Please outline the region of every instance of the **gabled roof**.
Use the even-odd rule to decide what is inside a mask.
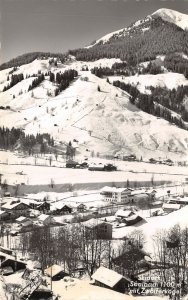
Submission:
[[[133,211],[129,210],[123,210],[122,209],[118,210],[115,214],[115,216],[119,217],[117,216],[121,217],[125,217],[125,218],[130,216],[131,214],[135,214]]]
[[[102,192],[110,192],[114,193],[112,192],[121,193],[125,191],[129,191],[129,189],[125,188],[120,188],[114,187],[106,186],[102,188],[101,191]]]
[[[102,266],[92,275],[92,279],[93,279],[102,283],[112,288],[122,279],[124,278],[125,280],[130,281],[128,278],[126,278],[120,274],[114,271],[109,269]]]
[[[46,269],[44,271],[47,276],[53,277],[60,273],[60,272],[64,272],[64,268],[58,265],[55,264]]]
[[[18,201],[20,202],[16,202],[12,201],[14,202],[7,203],[1,207],[3,208],[1,209],[9,209],[10,210],[20,205],[24,205],[28,207],[29,209],[29,205],[25,203]]]
[[[162,207],[164,209],[170,209],[179,210],[181,208],[181,204],[174,204],[164,203]]]
[[[21,222],[26,221],[29,219],[23,216],[21,216],[15,220],[18,222]]]
[[[83,224],[84,226],[89,228],[93,228],[99,225],[106,223],[106,222],[99,219],[91,218],[93,219],[89,219],[88,221],[83,222]]]
[[[45,221],[47,218],[52,217],[50,215],[42,214],[39,216],[38,215],[38,220],[41,221]]]

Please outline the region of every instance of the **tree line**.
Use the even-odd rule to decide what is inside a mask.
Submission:
[[[3,70],[9,68],[13,68],[18,67],[22,65],[31,63],[32,62],[36,59],[48,59],[49,57],[58,58],[62,63],[64,62],[66,58],[66,54],[59,53],[43,52],[30,52],[32,53],[27,53],[19,56],[7,62],[0,65],[0,70]]]
[[[74,79],[75,78],[78,76],[78,72],[77,71],[73,69],[68,69],[70,70],[66,70],[64,73],[58,72],[57,71],[56,75],[52,72],[51,71],[49,75],[50,77],[50,81],[55,83],[59,85],[58,86],[55,91],[55,96],[56,96],[62,91],[66,89]]]
[[[23,73],[19,73],[21,74],[14,74],[11,76],[11,80],[8,75],[7,80],[9,81],[10,79],[10,83],[6,86],[4,86],[3,91],[4,92],[9,89],[11,88],[21,81],[25,79],[24,78]]]
[[[45,79],[45,78],[44,74],[41,74],[36,77],[38,78],[36,78],[32,81],[31,85],[29,85],[28,91],[29,91],[35,88],[41,84]]]
[[[48,133],[40,134],[35,135],[37,136],[31,135],[26,135],[24,131],[18,128],[11,128],[11,129],[3,127],[0,127],[0,147],[1,149],[12,150],[16,148],[14,147],[20,148],[24,151],[28,152],[29,155],[32,154],[32,149],[35,145],[40,144],[41,148],[40,149],[41,153],[45,153],[47,151],[47,147],[50,146],[54,146],[54,142],[53,137],[51,137]]]
[[[125,91],[131,95],[130,99],[131,103],[135,105],[142,110],[147,113],[151,114],[155,116],[161,117],[172,123],[174,123],[178,126],[183,129],[187,129],[187,128],[184,122],[188,120],[188,115],[186,109],[183,104],[184,96],[188,94],[187,86],[180,86],[176,91],[175,89],[171,90],[164,88],[157,87],[157,88],[150,87],[152,93],[151,95],[139,93],[141,92],[138,89],[130,84],[127,84],[118,80],[119,81],[113,81],[113,85],[120,88]],[[180,113],[181,117],[173,115],[173,111]]]

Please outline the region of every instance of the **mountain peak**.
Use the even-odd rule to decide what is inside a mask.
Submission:
[[[165,8],[161,8],[152,14],[151,16],[158,16],[162,18],[163,20],[168,22],[173,23],[184,30],[188,30],[188,15],[186,14],[184,14],[174,10]]]

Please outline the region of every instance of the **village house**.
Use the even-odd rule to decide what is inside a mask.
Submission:
[[[42,202],[36,206],[36,209],[43,213],[44,214],[50,211],[50,203],[46,202],[48,201],[44,201]]]
[[[105,239],[109,240],[112,239],[112,224],[108,223],[104,221],[92,218],[93,219],[91,219],[87,221],[83,222],[84,228],[85,228],[86,236],[88,236],[95,239]]]
[[[85,204],[81,203],[79,204],[77,204],[77,211],[81,213],[86,211],[87,210],[87,206]]]
[[[94,280],[94,285],[95,285],[116,291],[122,293],[128,293],[128,286],[131,281],[128,277],[123,276],[114,271],[109,269],[102,266],[92,275],[92,279]]]
[[[55,221],[51,215],[41,214],[41,215],[37,217],[39,218],[37,218],[39,222],[46,226],[55,224]]]
[[[19,200],[14,200],[5,204],[1,207],[2,209],[3,210],[10,214],[10,218],[13,219],[15,219],[21,216],[28,216],[30,208],[28,204],[24,203],[23,203]]]
[[[55,213],[59,215],[64,215],[71,214],[73,210],[72,206],[67,204],[61,204],[63,205],[59,205],[57,208],[56,206]]]
[[[126,188],[121,188],[105,186],[105,187],[102,188],[100,193],[103,197],[104,202],[105,201],[118,203],[117,202],[129,203],[129,198],[131,194],[131,190]]]

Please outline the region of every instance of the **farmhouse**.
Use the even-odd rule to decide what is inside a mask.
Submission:
[[[126,188],[122,188],[110,187],[107,186],[103,187],[100,193],[103,197],[104,202],[105,201],[112,202],[122,202],[127,203],[129,202],[129,198],[131,194],[131,190]]]
[[[24,203],[23,203],[19,200],[15,200],[2,206],[2,210],[3,210],[9,213],[11,219],[15,219],[21,216],[28,216],[29,214],[29,210],[30,208],[28,204]]]
[[[128,292],[128,285],[131,281],[130,279],[126,277],[121,275],[114,271],[109,269],[102,266],[92,275],[92,279],[94,280],[94,284],[100,287],[108,288],[121,293],[125,293]]]
[[[92,238],[101,239],[112,239],[112,224],[106,222],[101,220],[98,220],[93,218],[85,222],[83,222],[84,228],[85,226],[85,231],[87,236],[91,236]]]
[[[78,162],[74,161],[70,159],[66,161],[66,168],[75,168],[78,164]]]

